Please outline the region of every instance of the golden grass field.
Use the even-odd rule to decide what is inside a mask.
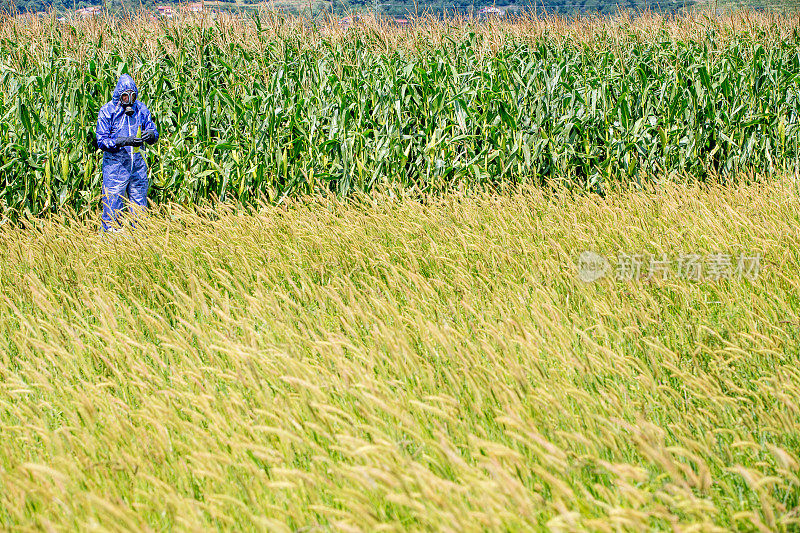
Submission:
[[[533,189],[487,194],[454,193],[423,200],[388,191],[348,202],[315,196],[247,211],[226,205],[210,210],[160,206],[127,234],[102,237],[95,220],[55,217],[0,231],[0,530],[344,530],[550,530],[797,531],[800,523],[800,360],[798,353],[800,242],[797,180],[787,177],[733,187],[672,184],[611,192],[607,198]],[[603,254],[760,253],[762,268],[757,279],[578,280],[575,260],[583,249]]]

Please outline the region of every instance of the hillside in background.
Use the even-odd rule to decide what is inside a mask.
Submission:
[[[449,0],[376,0],[313,0],[313,10],[315,14],[333,13],[338,14],[377,10],[381,15],[397,17],[412,14],[439,14],[450,15],[475,13],[483,6],[494,5],[508,12],[531,11],[569,14],[595,12],[608,14],[623,10],[640,10],[646,8],[658,11],[676,11],[695,4],[695,0],[664,0],[656,4],[642,0]],[[60,13],[92,6],[104,6],[112,13],[141,7],[151,9],[158,5],[176,3],[169,1],[147,0],[134,1],[129,0],[28,0],[16,0],[16,10],[33,13],[47,11],[51,8]],[[218,0],[210,3],[216,9],[245,10],[257,7],[260,0]],[[308,12],[308,2],[301,0],[276,0],[262,3],[292,13]]]

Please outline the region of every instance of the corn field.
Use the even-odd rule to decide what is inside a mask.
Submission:
[[[99,107],[109,100],[119,74],[131,73],[161,132],[161,141],[148,153],[152,201],[194,203],[215,199],[248,203],[328,190],[344,195],[388,183],[426,193],[466,187],[557,183],[596,191],[611,182],[635,183],[678,178],[734,180],[743,175],[768,174],[797,163],[800,53],[796,19],[740,12],[714,21],[700,14],[680,19],[656,17],[575,20],[530,18],[492,23],[423,21],[407,29],[366,22],[343,33],[333,22],[311,27],[296,19],[266,15],[249,19],[154,21],[142,14],[125,20],[79,20],[63,23],[50,19],[5,19],[0,29],[0,216],[4,219],[43,214],[66,207],[81,213],[98,208],[102,157],[91,142]]]

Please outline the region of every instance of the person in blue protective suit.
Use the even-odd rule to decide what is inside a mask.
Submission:
[[[126,199],[130,202],[130,210],[147,207],[148,178],[146,161],[140,149],[144,143],[153,144],[158,138],[158,132],[147,107],[138,100],[138,90],[132,78],[124,73],[118,81],[111,101],[105,104],[99,111],[96,133],[96,140],[103,153],[103,206],[102,223],[104,231],[114,231],[119,229],[117,218]]]

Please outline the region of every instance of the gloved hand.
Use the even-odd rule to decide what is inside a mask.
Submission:
[[[152,145],[156,142],[156,136],[154,131],[152,130],[146,130],[146,131],[142,133],[141,139],[145,142]]]
[[[128,146],[133,146],[137,147],[143,145],[143,140],[138,138],[132,137],[117,137],[115,140],[115,144],[117,148]]]

